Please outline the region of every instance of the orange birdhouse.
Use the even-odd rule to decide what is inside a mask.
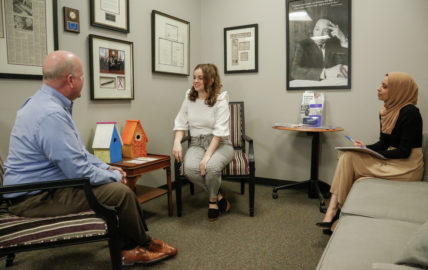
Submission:
[[[124,130],[122,134],[122,143],[123,141],[122,151],[123,157],[133,158],[147,156],[147,145],[148,139],[141,124],[139,120],[127,120]]]

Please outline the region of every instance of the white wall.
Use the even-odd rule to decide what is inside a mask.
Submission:
[[[299,118],[299,108],[303,91],[286,91],[285,77],[286,71],[285,38],[285,0],[236,0],[232,1],[224,0],[202,0],[202,61],[218,63],[220,69],[224,71],[223,28],[257,23],[259,28],[259,72],[255,74],[236,74],[223,76],[224,88],[228,90],[232,101],[245,100],[246,118],[246,132],[255,140],[256,176],[278,179],[305,180],[309,178],[311,137],[293,132],[273,130],[271,127],[274,122],[296,122]],[[352,89],[323,91],[326,96],[326,124],[342,126],[345,132],[325,134],[321,137],[320,179],[330,183],[334,172],[337,160],[334,146],[350,144],[342,136],[347,135],[372,143],[377,139],[379,127],[378,112],[382,103],[377,100],[376,90],[385,73],[393,71],[404,71],[410,73],[419,85],[419,106],[424,119],[428,122],[428,104],[426,92],[428,88],[428,52],[426,48],[428,37],[425,33],[428,20],[425,14],[428,9],[428,0],[360,0],[352,2]],[[426,125],[423,131],[428,132]]]
[[[171,150],[173,120],[181,104],[185,90],[191,85],[192,76],[184,77],[153,74],[151,70],[151,50],[150,13],[155,9],[190,22],[191,35],[191,47],[190,63],[191,69],[199,62],[212,62],[218,65],[222,73],[224,88],[228,90],[232,101],[245,101],[247,133],[255,140],[257,176],[266,178],[304,180],[309,177],[310,155],[310,138],[303,134],[274,130],[270,127],[275,122],[298,122],[298,112],[302,91],[285,91],[285,1],[281,0],[144,0],[130,0],[131,33],[127,34],[102,29],[90,26],[88,1],[59,0],[60,48],[72,51],[81,57],[85,66],[85,85],[82,91],[83,95],[75,104],[73,118],[87,146],[91,145],[96,121],[119,121],[119,129],[123,128],[126,119],[140,119],[149,138],[148,151],[154,153],[169,154]],[[428,104],[426,90],[428,86],[427,50],[428,38],[425,34],[428,21],[424,14],[428,8],[428,0],[359,0],[352,3],[352,90],[326,90],[326,123],[345,127],[344,132],[322,136],[320,178],[330,183],[336,164],[334,146],[347,144],[342,135],[348,135],[370,142],[377,138],[378,126],[378,111],[381,104],[376,98],[376,89],[384,74],[390,71],[405,71],[411,74],[419,85],[419,104],[424,120],[428,120]],[[134,42],[134,71],[135,101],[90,101],[88,34],[94,34],[127,40]],[[255,74],[223,75],[223,28],[253,23],[259,24],[259,72]],[[0,155],[5,158],[8,152],[9,138],[17,108],[40,87],[40,81],[0,79]],[[62,31],[62,6],[80,9],[81,31],[78,35]],[[143,175],[143,180],[154,185],[161,185],[165,183],[164,171]]]

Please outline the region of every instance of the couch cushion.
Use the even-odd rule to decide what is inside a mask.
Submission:
[[[419,224],[402,221],[370,218],[364,217],[342,215],[338,224],[317,266],[318,270],[337,270],[341,269],[352,270],[363,270],[372,269],[372,264],[376,262],[393,263],[398,257],[402,250],[403,244],[409,240],[419,227]]]
[[[0,215],[0,248],[5,248],[17,246],[59,241],[66,239],[72,239],[104,235],[107,233],[107,226],[103,219],[97,218],[92,210],[83,212],[61,216],[38,218],[26,218],[4,213]]]
[[[411,266],[424,267],[428,269],[428,221],[421,225],[418,230],[409,240],[403,249],[403,251],[400,257],[397,261],[398,264],[410,265]]]
[[[386,180],[380,179],[371,178],[358,181],[354,184],[348,196],[342,209],[342,214],[356,215],[369,217],[393,219],[412,222],[416,222],[421,224],[428,220],[428,182],[407,182]]]

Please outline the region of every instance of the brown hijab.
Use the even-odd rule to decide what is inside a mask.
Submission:
[[[387,74],[388,78],[388,99],[384,101],[384,104],[380,111],[381,120],[382,128],[382,133],[390,134],[395,126],[397,120],[399,115],[400,109],[407,105],[411,104],[416,105],[418,97],[418,87],[411,76],[409,74],[402,72],[392,72]]]

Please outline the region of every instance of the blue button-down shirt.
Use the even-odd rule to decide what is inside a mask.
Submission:
[[[72,102],[53,88],[43,84],[40,90],[27,100],[18,111],[14,126],[10,137],[9,152],[5,165],[4,185],[8,185],[39,182],[44,181],[84,177],[88,177],[92,185],[98,185],[121,180],[121,175],[119,171],[108,170],[109,166],[88,152],[72,120]],[[26,193],[14,193],[4,197],[15,197]]]

